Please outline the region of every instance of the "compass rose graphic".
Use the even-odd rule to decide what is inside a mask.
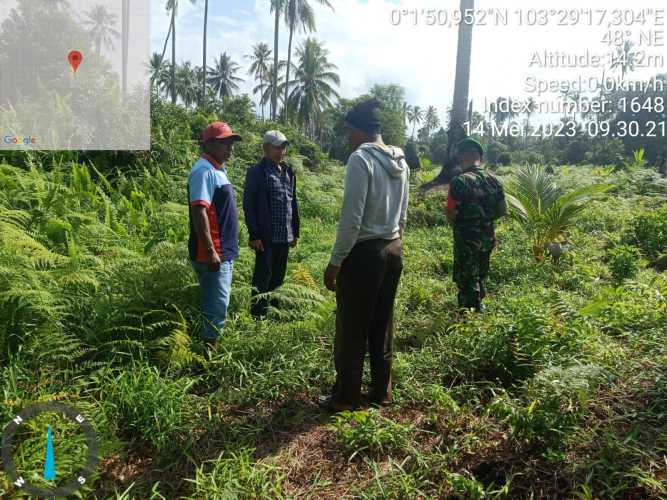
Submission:
[[[82,487],[94,472],[99,461],[99,447],[95,430],[82,413],[73,407],[57,402],[49,402],[29,406],[14,416],[5,429],[2,438],[2,457],[5,470],[14,486],[34,496],[41,497],[57,497],[70,495]],[[22,427],[29,428],[28,423],[45,414],[53,414],[65,424],[79,429],[83,435],[87,449],[86,454],[77,473],[68,481],[66,477],[58,477],[57,471],[56,452],[58,443],[56,439],[53,426],[49,423],[46,433],[45,445],[35,460],[41,463],[43,456],[43,463],[42,476],[45,482],[54,484],[51,488],[39,487],[31,483],[27,474],[23,474],[18,471],[14,455],[16,447],[14,442],[20,440],[20,431]],[[33,480],[39,476],[31,476]],[[43,438],[39,439],[44,444]]]

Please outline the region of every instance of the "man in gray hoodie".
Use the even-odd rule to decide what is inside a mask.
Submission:
[[[364,358],[368,348],[370,360],[372,386],[369,398],[373,404],[382,404],[391,401],[391,376],[394,302],[403,266],[401,240],[406,223],[409,189],[409,170],[402,149],[385,145],[380,134],[380,116],[379,103],[374,99],[356,105],[345,117],[353,152],[347,163],[343,203],[336,241],[324,276],[326,288],[336,292],[337,306],[334,357],[337,376],[332,396],[320,399],[320,404],[335,411],[355,408],[359,406]]]

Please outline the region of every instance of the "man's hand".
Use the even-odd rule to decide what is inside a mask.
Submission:
[[[291,242],[290,247],[294,248],[298,246],[298,238],[293,238],[295,239]]]
[[[251,240],[249,243],[250,248],[254,250],[256,252],[264,252],[264,248],[263,243],[261,239],[256,239],[258,240]]]
[[[331,291],[336,291],[336,285],[337,277],[341,268],[340,266],[336,266],[329,264],[325,272],[324,277],[324,282],[327,289]]]
[[[208,270],[212,272],[216,272],[220,270],[221,262],[220,257],[215,249],[212,248],[207,251],[208,263]]]

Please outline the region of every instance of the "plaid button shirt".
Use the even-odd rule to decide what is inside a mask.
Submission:
[[[292,225],[293,178],[289,178],[285,166],[279,171],[275,164],[271,164],[268,169],[268,174],[267,179],[271,213],[272,239],[272,243],[291,243],[294,239]]]

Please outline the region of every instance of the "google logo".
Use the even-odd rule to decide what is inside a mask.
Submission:
[[[6,135],[3,138],[3,143],[9,145],[13,144],[16,145],[20,144],[27,145],[33,145],[37,143],[37,139],[32,136],[18,137],[14,136]]]

